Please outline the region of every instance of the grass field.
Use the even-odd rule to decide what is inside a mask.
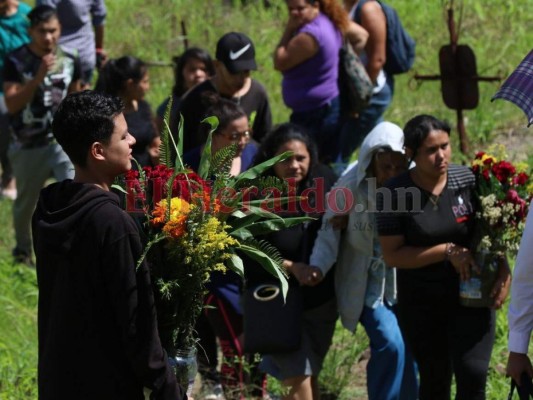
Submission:
[[[168,64],[173,56],[183,52],[180,24],[183,19],[187,27],[189,44],[204,47],[213,54],[217,37],[230,30],[246,32],[255,42],[259,70],[252,75],[265,85],[270,96],[275,122],[284,122],[289,116],[283,105],[280,93],[281,76],[272,69],[271,55],[283,29],[286,14],[283,0],[274,0],[272,8],[264,9],[260,0],[250,1],[248,6],[223,7],[220,0],[107,0],[108,14],[105,46],[111,57],[132,54],[154,64]],[[10,252],[13,245],[13,233],[11,223],[11,202],[4,199],[0,201],[0,400],[36,400],[36,364],[37,360],[36,315],[37,291],[34,271],[25,266],[12,266]],[[440,94],[440,84],[436,82],[415,83],[413,73],[438,74],[438,49],[449,41],[445,20],[445,6],[450,2],[442,0],[388,0],[397,9],[405,26],[417,41],[417,57],[413,71],[397,77],[394,100],[385,117],[401,126],[411,117],[419,113],[431,113],[455,123],[455,112],[444,108]],[[506,76],[530,50],[533,42],[533,20],[530,13],[533,8],[533,0],[455,0],[456,6],[463,6],[460,43],[471,45],[476,54],[479,74]],[[321,377],[323,385],[330,391],[339,393],[341,399],[365,399],[364,380],[356,362],[368,343],[361,328],[354,337],[338,328],[333,346]],[[479,149],[501,137],[501,133],[525,126],[525,116],[515,106],[502,101],[491,103],[490,99],[499,85],[491,83],[480,83],[480,103],[478,108],[465,113],[468,133],[474,149]],[[506,310],[498,311],[497,337],[493,352],[487,393],[490,400],[502,399],[506,396],[507,380],[504,375],[507,331]],[[172,86],[172,74],[169,66],[153,66],[150,71],[153,86],[148,99],[154,108],[168,95]],[[527,140],[517,144],[524,158],[532,162],[532,148]],[[460,160],[458,148],[454,145],[454,159]],[[73,354],[73,368],[79,362]]]

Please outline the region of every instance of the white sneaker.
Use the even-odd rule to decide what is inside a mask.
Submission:
[[[3,188],[1,191],[1,196],[9,199],[14,201],[17,197],[17,190],[15,189]]]

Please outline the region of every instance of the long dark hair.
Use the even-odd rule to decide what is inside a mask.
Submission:
[[[316,145],[313,139],[306,133],[305,129],[298,125],[291,123],[284,123],[279,125],[264,138],[254,159],[254,165],[257,165],[272,158],[285,143],[293,140],[301,142],[305,145],[310,156],[310,164],[307,176],[300,183],[299,190],[303,190],[311,184],[314,176],[314,171],[318,162],[318,154]],[[273,168],[271,168],[265,173],[268,175],[275,175]]]
[[[205,64],[207,77],[213,76],[215,72],[212,59],[206,50],[196,47],[188,48],[183,54],[174,58],[173,60],[175,64],[174,73],[174,79],[175,83],[172,90],[173,95],[179,98],[189,89],[185,87],[185,81],[183,77],[183,70],[188,61],[195,58]]]
[[[117,59],[112,59],[107,62],[102,69],[95,87],[95,90],[117,96],[119,96],[127,80],[132,79],[134,82],[138,82],[143,79],[147,71],[147,66],[145,62],[133,56],[128,55]]]
[[[433,116],[424,114],[416,116],[407,122],[403,130],[404,132],[404,146],[412,151],[411,162],[415,157],[418,150],[431,131],[443,131],[450,135],[451,130],[450,126],[447,122],[440,120]]]

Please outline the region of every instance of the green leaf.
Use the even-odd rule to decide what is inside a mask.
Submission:
[[[203,179],[208,179],[211,162],[212,154],[212,136],[213,132],[217,129],[219,121],[217,117],[212,116],[204,119],[201,123],[206,123],[210,124],[211,128],[202,153],[198,171],[199,176]]]
[[[113,184],[112,186],[111,184],[111,188],[113,188],[125,194],[129,194],[128,193],[121,185],[117,184]]]
[[[160,137],[161,141],[159,148],[159,160],[160,164],[164,165],[169,168],[171,167],[171,154],[170,141],[169,137],[172,133],[169,126],[170,114],[172,107],[173,100],[171,95],[169,97],[169,101],[165,110],[164,119],[163,118],[164,124],[163,128],[160,133]]]
[[[313,221],[315,218],[307,217],[291,217],[293,218],[274,219],[265,221],[261,221],[253,224],[247,227],[247,229],[254,237],[267,234],[287,228],[300,224],[304,222]]]
[[[230,259],[229,260],[230,268],[239,275],[239,276],[244,277],[244,267],[242,259],[237,255],[236,254],[232,254]]]
[[[285,274],[282,269],[281,264],[278,259],[276,260],[266,253],[260,248],[255,247],[253,243],[248,242],[248,244],[243,244],[239,247],[239,251],[241,251],[251,258],[257,262],[268,272],[273,276],[279,280],[281,285],[283,295],[285,300],[287,294],[288,288],[288,282]]]
[[[285,152],[262,163],[251,168],[237,176],[237,181],[239,182],[246,179],[255,179],[270,168],[277,163],[282,161],[286,159],[291,156],[292,156],[293,152]]]

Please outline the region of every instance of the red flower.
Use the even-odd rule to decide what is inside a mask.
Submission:
[[[526,173],[522,172],[521,171],[518,175],[514,176],[512,181],[514,185],[521,186],[525,185],[528,181],[529,177]]]
[[[501,183],[507,183],[510,177],[514,175],[516,171],[515,167],[510,163],[506,161],[500,161],[492,166],[492,172]]]
[[[488,166],[492,165],[495,161],[495,159],[491,157],[487,157],[483,163],[483,164]]]
[[[482,175],[485,180],[488,181],[490,180],[489,170],[485,169],[482,171]]]
[[[481,159],[486,153],[482,151],[481,151],[477,153],[476,152],[475,159]]]

